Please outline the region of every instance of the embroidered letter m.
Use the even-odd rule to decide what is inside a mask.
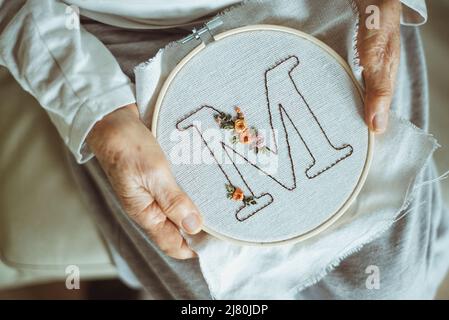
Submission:
[[[214,120],[214,116],[221,111],[212,106],[205,105],[195,110],[177,123],[177,129],[182,131],[192,129],[196,131],[214,158],[218,159],[218,154],[224,151],[232,162],[232,166],[223,166],[217,160],[217,167],[223,173],[224,183],[234,186],[241,186],[245,194],[249,194],[257,200],[255,205],[242,204],[236,209],[235,216],[238,221],[244,221],[270,205],[276,199],[267,191],[257,193],[252,182],[245,178],[247,170],[259,170],[268,180],[264,181],[267,190],[270,183],[276,183],[282,186],[286,192],[295,190],[297,186],[298,161],[293,161],[299,157],[306,157],[307,164],[303,172],[308,179],[313,179],[353,154],[353,148],[349,143],[335,146],[292,78],[292,72],[299,64],[299,59],[295,56],[289,56],[265,71],[264,80],[266,100],[266,110],[272,135],[277,135],[271,138],[276,144],[269,151],[278,156],[283,162],[278,164],[282,169],[275,174],[271,174],[237,151],[233,144],[225,141],[219,141],[219,143],[207,143],[203,136],[203,131],[208,128],[213,128],[217,126]],[[307,152],[299,155],[292,154],[292,147],[294,143],[302,143]],[[232,159],[231,154],[241,157],[244,161],[237,165]],[[201,127],[196,125],[201,122]]]

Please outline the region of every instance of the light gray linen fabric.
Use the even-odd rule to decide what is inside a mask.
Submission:
[[[416,192],[409,211],[380,236],[347,258],[317,283],[297,293],[294,298],[327,298],[331,299],[346,298],[432,298],[439,282],[445,273],[449,261],[447,249],[449,241],[448,214],[442,203],[438,184],[424,184]],[[100,228],[125,260],[145,288],[158,298],[209,298],[209,292],[196,260],[181,262],[165,257],[127,217],[121,209],[97,163],[91,161],[86,168],[93,181],[84,185],[90,195],[98,195],[104,200],[110,211],[104,207],[96,211]],[[427,131],[427,91],[424,59],[417,29],[413,27],[403,27],[401,31],[402,39],[402,56],[398,86],[393,105],[393,109],[402,117]],[[148,55],[155,51],[152,40],[147,38],[139,43],[120,43],[120,32],[115,32],[110,47],[121,48],[122,55],[115,55],[122,65],[134,65],[147,57],[126,58],[127,52],[133,52],[133,48],[143,48]],[[340,18],[338,14],[326,17],[322,17],[322,7],[330,6],[330,2],[321,3],[315,2],[309,7],[311,16],[320,18],[315,27],[315,35],[322,36],[326,30],[325,24],[334,18],[337,23]],[[379,266],[381,286],[379,290],[370,290],[365,285],[367,276],[365,272],[368,265]],[[260,15],[263,11],[268,22],[282,24],[283,20],[276,21],[274,13],[277,9],[277,1],[260,8]],[[418,184],[435,178],[434,164],[430,161],[417,179]],[[253,7],[248,9],[246,23],[253,23],[252,18],[256,15]],[[346,42],[340,54],[350,60],[348,54],[351,43]],[[342,45],[331,37],[329,45],[335,48]],[[299,22],[302,27],[308,24],[299,17]],[[262,296],[259,292],[252,292],[255,298]],[[144,33],[144,37],[151,37],[149,33]],[[93,188],[98,188],[97,194]]]
[[[241,33],[210,44],[183,67],[168,88],[158,114],[157,139],[172,165],[172,170],[180,186],[186,190],[203,215],[205,226],[224,236],[254,243],[269,243],[292,239],[314,230],[336,214],[356,188],[368,157],[369,131],[363,120],[363,100],[349,72],[332,55],[310,40],[281,31],[261,30]],[[220,130],[213,117],[218,110],[235,116],[234,106],[240,106],[248,125],[257,128],[272,152],[261,152],[257,154],[244,143],[230,143],[230,130]],[[257,203],[242,208],[242,202],[227,199],[225,187],[227,183],[240,187],[247,196],[253,194]],[[202,141],[198,129],[207,141],[207,148]],[[269,126],[271,116],[273,132]]]

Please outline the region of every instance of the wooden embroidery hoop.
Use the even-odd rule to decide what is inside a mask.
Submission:
[[[273,246],[298,242],[308,239],[320,233],[329,227],[339,219],[347,210],[356,198],[364,184],[366,180],[372,160],[374,143],[374,134],[368,130],[368,142],[366,160],[361,174],[355,187],[350,195],[343,203],[337,211],[321,224],[315,228],[305,233],[295,237],[279,241],[271,242],[252,242],[240,240],[226,236],[208,228],[207,226],[203,226],[204,231],[220,239],[228,241],[239,245],[262,246]],[[350,77],[353,83],[359,92],[361,100],[364,101],[363,95],[363,91],[354,76],[350,68],[344,60],[330,47],[318,39],[298,30],[282,26],[263,24],[253,25],[232,29],[213,36],[215,41],[219,41],[227,37],[241,33],[261,30],[270,31],[278,31],[292,34],[310,41],[324,50],[329,54],[340,64]],[[152,119],[151,130],[154,136],[157,138],[157,128],[160,109],[168,89],[180,70],[197,54],[207,47],[206,43],[202,42],[185,56],[171,72],[164,83],[158,96],[156,102]]]

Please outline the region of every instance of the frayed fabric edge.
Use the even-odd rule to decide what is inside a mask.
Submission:
[[[415,185],[416,180],[422,173],[434,153],[440,146],[432,134],[427,133],[410,122],[403,118],[396,116],[397,119],[402,123],[414,129],[417,133],[425,135],[433,145],[432,149],[427,157],[423,162],[420,167],[417,174],[411,179],[402,204],[395,214],[393,220],[389,220],[384,223],[375,234],[370,237],[364,242],[353,248],[345,252],[331,262],[316,275],[305,281],[300,285],[289,290],[290,293],[298,293],[309,287],[313,286],[323,279],[327,275],[338,267],[341,263],[343,261],[350,256],[360,251],[366,245],[377,239],[384,233],[391,228],[392,225],[407,214],[399,215],[404,211],[408,213],[416,207],[419,207],[421,204],[411,207],[410,206],[418,189],[426,184],[437,183],[443,179],[445,179],[449,173],[449,171],[445,173],[438,178]]]
[[[363,66],[361,65],[360,56],[358,48],[358,36],[360,28],[360,14],[359,9],[355,1],[353,0],[348,0],[355,17],[354,26],[353,28],[354,32],[352,39],[352,55],[351,59],[354,70],[353,70],[357,77],[361,77],[363,70]]]
[[[428,155],[422,163],[416,175],[410,179],[409,185],[405,193],[404,200],[401,206],[395,214],[392,220],[385,221],[379,228],[379,230],[365,241],[357,246],[346,251],[336,258],[320,271],[316,276],[312,277],[305,281],[301,285],[296,286],[289,290],[287,295],[297,294],[309,287],[313,286],[323,279],[327,275],[334,270],[346,259],[350,256],[362,250],[364,246],[374,241],[393,226],[398,221],[404,217],[407,213],[423,204],[420,203],[410,207],[415,197],[416,192],[423,186],[428,184],[437,183],[442,180],[448,178],[449,170],[437,178],[417,184],[416,183],[417,178],[422,174],[433,154],[440,146],[434,136],[424,131],[405,119],[398,116],[392,111],[390,115],[394,117],[403,124],[411,128],[417,133],[426,136],[429,141],[433,146]],[[219,299],[216,295],[217,292],[211,282],[205,277],[205,280],[209,288],[212,299]],[[199,259],[199,263],[203,274],[207,274],[208,267],[202,263],[202,259]]]
[[[155,55],[147,60],[147,61],[142,62],[136,66],[133,68],[134,74],[141,71],[145,70],[150,65],[157,59],[161,56],[162,56],[165,50],[168,46],[172,46],[172,43],[169,43],[168,45],[163,48],[160,48],[156,54],[157,55]]]
[[[414,129],[419,133],[426,135],[429,140],[434,146],[428,156],[421,166],[414,178],[412,178],[409,185],[413,188],[407,190],[405,195],[403,204],[396,213],[393,220],[386,221],[375,234],[359,245],[345,252],[335,259],[319,272],[317,276],[312,277],[299,286],[297,286],[289,290],[290,293],[298,293],[303,290],[318,283],[328,274],[337,268],[345,259],[361,250],[366,245],[377,239],[390,228],[394,223],[398,221],[397,217],[404,211],[408,212],[417,206],[409,208],[418,189],[423,186],[432,183],[437,183],[441,180],[447,178],[449,171],[438,178],[416,185],[415,184],[416,179],[422,172],[425,168],[434,151],[440,147],[433,135],[425,132],[405,119],[397,117],[402,123]],[[358,7],[354,0],[348,0],[355,15],[354,28],[353,26],[354,33],[352,39],[352,55],[351,59],[354,72],[361,77],[363,70],[360,60],[360,56],[358,48],[358,35],[360,27],[360,17]],[[140,72],[148,67],[157,59],[164,54],[164,50],[181,45],[176,41],[168,43],[164,48],[159,49],[156,55],[141,63],[134,67],[134,73]],[[249,2],[254,0],[245,0],[240,3],[232,6],[219,12],[215,17],[221,17],[230,14],[234,11],[239,9],[244,6]],[[217,292],[211,282],[205,276],[204,278],[209,288],[212,299],[218,299],[214,293]],[[202,259],[198,259],[203,275],[208,268],[203,263]],[[188,242],[191,242],[187,235]],[[257,3],[262,1],[255,0]],[[405,214],[400,216],[401,219]]]

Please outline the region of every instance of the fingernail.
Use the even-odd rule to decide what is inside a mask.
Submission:
[[[383,111],[381,111],[376,113],[373,119],[373,127],[376,132],[382,132],[386,130],[387,122],[387,113]]]
[[[195,233],[199,232],[201,227],[201,223],[199,218],[197,214],[193,213],[192,213],[182,220],[182,225],[185,231],[189,233]]]

